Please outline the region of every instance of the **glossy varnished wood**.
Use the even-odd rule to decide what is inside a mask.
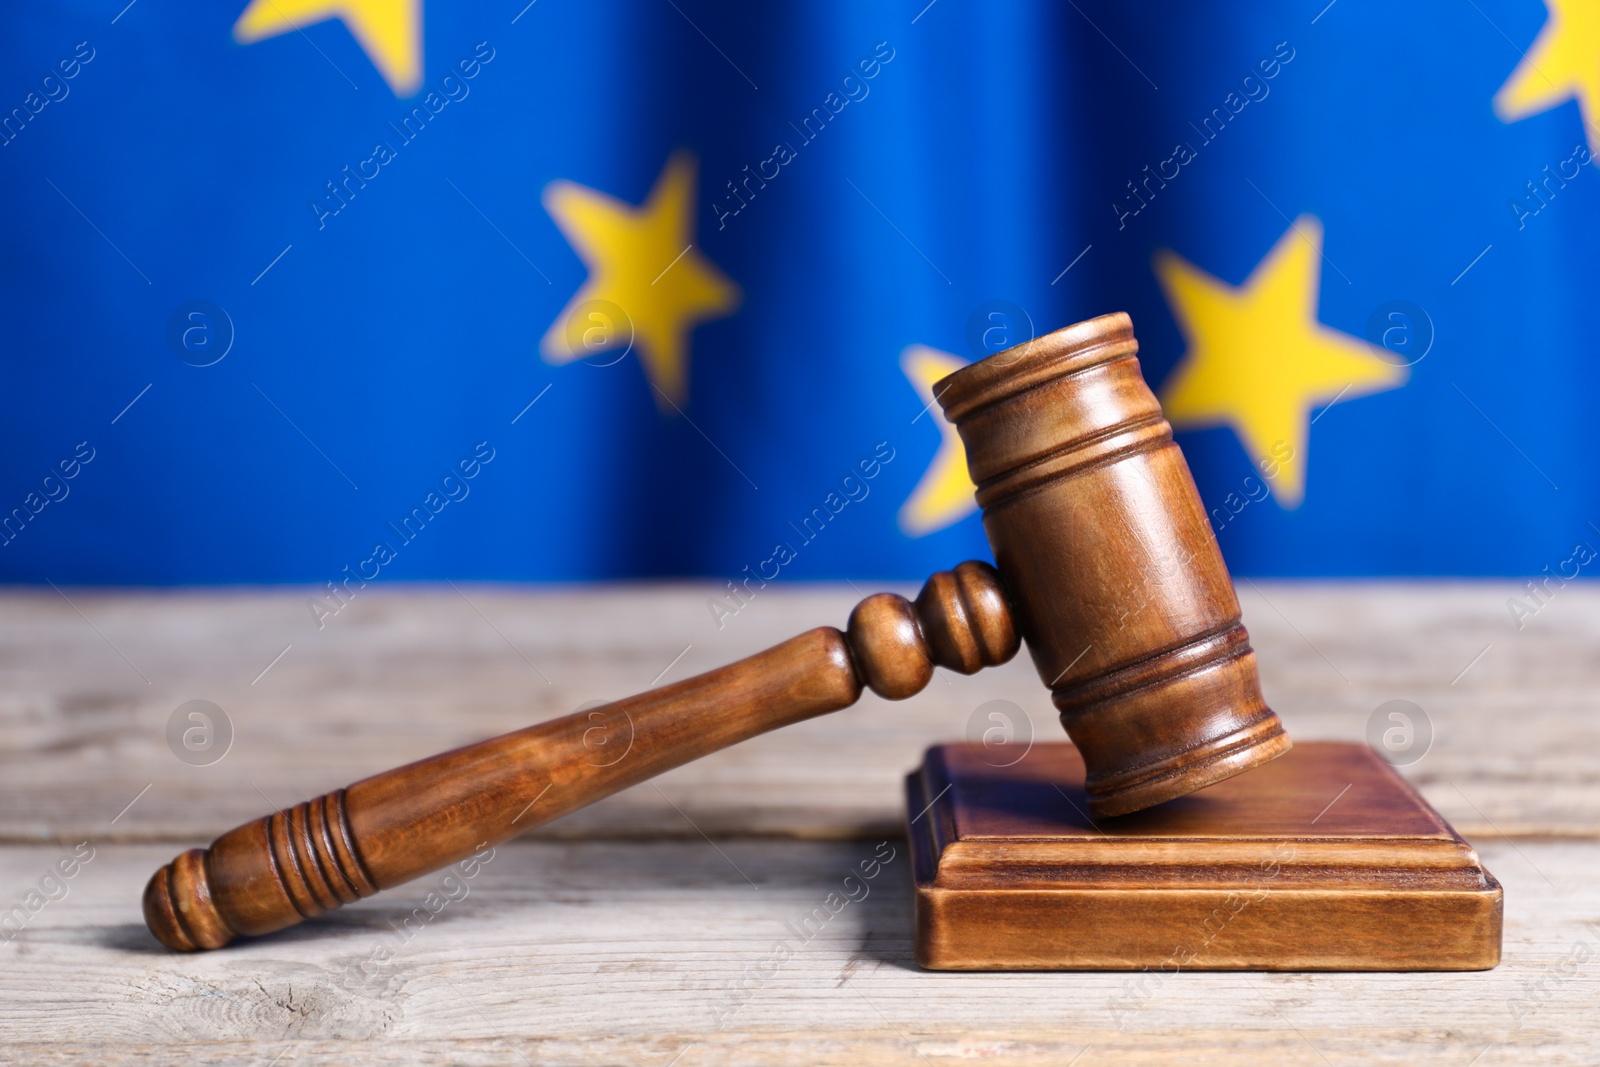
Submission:
[[[1096,816],[1130,812],[1176,797],[1272,759],[1290,746],[1277,715],[1265,704],[1235,592],[1185,461],[1140,370],[1131,320],[1117,313],[1068,327],[962,369],[938,383],[934,391],[963,440],[989,540],[1017,611],[1017,624],[1067,729],[1088,767],[1088,805]]]
[[[430,872],[674,767],[773,729],[850,706],[867,686],[889,700],[908,697],[926,686],[936,665],[966,674],[1011,659],[1019,643],[996,572],[982,562],[969,562],[932,577],[914,604],[887,592],[868,597],[854,609],[846,632],[820,627],[740,662],[634,697],[593,708],[397,768],[231,830],[204,849],[189,850],[151,876],[142,905],[148,928],[168,947],[183,950],[220,948],[236,936],[269,934]]]
[[[1098,821],[1087,814],[1083,762],[1072,745],[999,746],[947,745],[930,749],[921,769],[906,780],[916,904],[917,957],[923,967],[952,970],[1474,970],[1496,966],[1501,952],[1502,890],[1471,847],[1389,766],[1363,745],[1305,741],[1271,765],[1142,812]]]
[[[18,843],[62,840],[204,842],[257,815],[402,764],[725,664],[790,637],[797,620],[845,620],[862,594],[849,585],[773,584],[726,628],[717,629],[705,605],[720,583],[559,588],[466,586],[376,586],[318,634],[296,589],[102,592],[0,590],[0,839]],[[1591,754],[1600,748],[1600,588],[1573,582],[1519,632],[1506,603],[1525,594],[1519,582],[1289,582],[1257,580],[1239,584],[1244,619],[1260,657],[1263,689],[1293,738],[1357,738],[1376,707],[1397,696],[1415,701],[1433,718],[1435,738],[1425,757],[1403,772],[1467,839],[1600,836],[1600,777]],[[881,838],[903,823],[902,775],[931,743],[963,739],[974,710],[990,700],[1007,699],[1041,742],[1056,730],[1050,698],[1026,656],[968,677],[943,671],[913,700],[890,702],[866,692],[853,708],[758,737],[700,760],[532,831],[536,838],[608,840],[710,835]],[[224,760],[201,768],[180,763],[163,743],[162,728],[175,707],[198,696],[214,700],[231,715],[237,737]],[[292,642],[293,648],[254,686],[264,667]]]
[[[1010,659],[1021,634],[1088,766],[1087,805],[1097,816],[1132,811],[1189,792],[1275,757],[1289,746],[1279,720],[1263,700],[1237,600],[1184,460],[1140,371],[1129,318],[1116,314],[1078,324],[966,368],[937,385],[940,401],[962,435],[1000,573],[973,561],[931,578],[914,604],[883,593],[858,605],[845,632],[819,628],[748,659],[663,689],[575,714],[399,768],[240,827],[156,872],[143,896],[147,923],[162,943],[178,949],[218,948],[239,934],[267,934],[426,873],[691,760],[776,728],[851,705],[865,687],[888,699],[908,698],[927,685],[937,664],[965,674]]]
[[[0,1064],[269,1067],[408,1065],[585,1067],[772,1067],[838,1065],[1067,1067],[1187,1067],[1234,1064],[1297,1067],[1468,1067],[1593,1064],[1600,943],[1591,887],[1600,876],[1600,845],[1593,841],[1481,841],[1484,862],[1506,883],[1505,962],[1491,971],[1459,973],[1066,972],[1007,973],[929,971],[914,962],[913,892],[904,841],[890,837],[894,858],[805,945],[790,931],[878,855],[883,840],[815,841],[716,837],[716,847],[695,836],[661,841],[514,841],[503,846],[436,916],[442,873],[333,912],[316,929],[247,942],[217,953],[160,952],[137,921],[137,889],[165,855],[160,844],[101,844],[64,899],[45,908],[12,944],[0,945]],[[13,896],[67,850],[50,845],[0,846],[0,887]],[[795,954],[775,963],[777,939],[787,939]]]
[[[211,953],[166,953],[143,928],[138,896],[152,869],[251,816],[401,763],[645,687],[693,641],[665,679],[674,682],[783,640],[801,620],[844,620],[861,594],[844,585],[775,584],[720,632],[704,607],[719,583],[538,589],[447,585],[373,587],[318,635],[296,589],[101,592],[40,590],[0,590],[0,835],[0,902],[14,906],[79,840],[93,843],[96,857],[0,951],[0,1064],[419,1064],[660,1065],[764,1067],[801,1063],[998,1064],[1089,1067],[1255,1063],[1303,1066],[1590,1064],[1600,961],[1593,886],[1600,880],[1600,685],[1600,589],[1571,583],[1519,633],[1505,608],[1520,582],[1252,582],[1238,589],[1268,697],[1294,738],[1359,738],[1370,711],[1396,695],[1417,701],[1437,725],[1431,753],[1403,771],[1505,886],[1504,958],[1494,970],[1462,973],[949,972],[915,966],[903,779],[931,742],[961,740],[974,707],[1003,698],[1028,711],[1041,742],[1056,729],[1049,699],[1026,656],[966,678],[942,670],[917,699],[891,703],[867,692],[854,708],[763,735],[595,804],[510,843],[404,948],[394,928],[441,890],[442,872],[347,906],[299,929]],[[213,698],[234,717],[232,753],[209,768],[180,764],[161,740],[167,714],[191,697]],[[773,939],[823,902],[887,837],[900,854],[856,901],[766,981]],[[369,976],[361,970],[384,945],[399,951]],[[249,684],[291,640],[295,647],[253,688]]]

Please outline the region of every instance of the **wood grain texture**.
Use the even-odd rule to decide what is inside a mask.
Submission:
[[[203,840],[255,816],[409,761],[708,670],[781,641],[800,629],[843,619],[867,589],[771,585],[719,630],[705,604],[716,585],[531,590],[470,586],[372,588],[317,630],[303,591],[225,591],[131,594],[4,592],[0,607],[0,840]],[[1360,740],[1374,708],[1393,697],[1416,701],[1433,721],[1433,748],[1403,772],[1466,837],[1600,836],[1600,588],[1570,584],[1519,631],[1505,604],[1523,591],[1516,583],[1291,583],[1244,580],[1238,592],[1260,661],[1264,693],[1297,739]],[[993,699],[1012,701],[1041,739],[1060,736],[1055,714],[1032,666],[1019,660],[968,678],[942,670],[916,699],[896,704],[867,693],[855,707],[740,744],[534,831],[537,836],[574,838],[739,835],[877,837],[900,832],[902,776],[933,742],[965,739],[976,710]],[[195,697],[216,701],[231,717],[236,738],[225,758],[211,766],[186,766],[168,750],[163,731],[174,708]]]
[[[889,592],[866,597],[851,613],[847,632],[820,626],[744,660],[657,689],[409,763],[231,829],[203,849],[191,849],[156,871],[143,893],[143,911],[151,932],[169,949],[221,949],[237,935],[267,935],[448,865],[685,763],[772,730],[847,707],[868,687],[886,699],[905,699],[927,686],[937,666],[967,674],[1013,658],[1019,639],[997,573],[986,563],[970,561],[932,577],[914,603]]]
[[[403,762],[709,669],[845,615],[868,589],[771,585],[719,630],[705,605],[714,585],[515,590],[480,586],[371,588],[318,632],[300,590],[122,593],[8,591],[0,599],[0,832],[16,844],[0,849],[0,906],[12,908],[77,841],[92,839],[98,855],[0,954],[0,1063],[238,1063],[558,1063],[723,1064],[992,1062],[1060,1066],[1089,1045],[1077,1067],[1120,1063],[1271,1062],[1307,1065],[1593,1063],[1592,1014],[1600,994],[1593,887],[1600,878],[1600,589],[1570,584],[1519,631],[1505,605],[1520,583],[1241,583],[1238,591],[1269,699],[1296,738],[1360,739],[1373,708],[1394,697],[1416,700],[1436,727],[1432,751],[1403,772],[1475,847],[1506,888],[1504,962],[1491,973],[1342,975],[1195,974],[1128,986],[1129,975],[935,974],[912,970],[910,877],[882,885],[757,988],[724,1028],[714,1018],[781,937],[903,822],[902,778],[932,742],[964,739],[974,712],[992,699],[1014,700],[1042,739],[1060,730],[1033,668],[1020,660],[967,678],[941,671],[917,699],[895,704],[867,694],[856,707],[741,744],[555,822],[503,850],[368,983],[362,964],[440,888],[430,880],[346,907],[317,925],[201,957],[164,954],[139,921],[137,893],[154,865],[252,816]],[[198,696],[223,705],[237,729],[232,751],[213,767],[184,766],[167,749],[162,730],[174,707]]]
[[[818,627],[758,654],[679,683],[412,762],[239,826],[155,871],[142,896],[146,921],[160,942],[176,950],[218,949],[238,935],[267,935],[469,856],[479,850],[753,736],[853,705],[865,687],[889,700],[920,693],[939,666],[965,673],[1009,661],[1022,637],[1083,763],[1087,811],[1102,818],[1142,810],[1205,787],[1278,757],[1291,746],[1278,717],[1265,703],[1236,595],[1186,462],[1139,367],[1131,320],[1119,312],[1060,329],[956,372],[934,387],[941,405],[961,436],[996,564],[969,561],[929,579],[914,604],[890,592],[866,597],[852,612],[847,631]],[[195,755],[189,741],[209,737],[224,715],[210,704],[181,713],[200,725],[167,739],[180,759]],[[766,585],[759,579],[730,588],[740,600]]]
[[[933,747],[907,782],[908,837],[916,888],[916,945],[919,964],[940,970],[1307,971],[1481,970],[1495,966],[1501,958],[1502,889],[1471,848],[1367,745],[1311,740],[1255,771],[1152,809],[1113,819],[1091,819],[1086,808],[1083,762],[1071,744],[948,744]]]
[[[1030,656],[1087,768],[1086,797],[1093,816],[1120,815],[1178,797],[1275,758],[1290,747],[1280,721],[1261,695],[1257,666],[1228,572],[1189,470],[1156,398],[1141,374],[1131,319],[1117,312],[1060,329],[958,370],[935,385],[933,392],[962,439],[986,534]]]
[[[1388,1064],[1592,1064],[1595,1003],[1600,1002],[1600,939],[1592,887],[1600,877],[1600,843],[1580,841],[1481,843],[1483,858],[1506,885],[1505,961],[1494,971],[1456,974],[969,974],[920,971],[913,966],[909,864],[901,842],[862,896],[829,915],[828,894],[844,892],[844,875],[881,854],[880,843],[697,839],[649,843],[511,842],[452,889],[440,877],[351,905],[322,921],[220,953],[181,956],[160,950],[144,929],[134,902],[147,872],[169,854],[165,845],[103,845],[72,880],[66,898],[46,906],[0,954],[0,1063],[278,1063],[660,1064],[731,1064],[992,1062],[1060,1067],[1082,1051],[1082,1065],[1241,1062],[1346,1067]],[[57,845],[0,848],[0,901],[18,899],[63,852]],[[794,933],[820,909],[829,917],[808,941]]]

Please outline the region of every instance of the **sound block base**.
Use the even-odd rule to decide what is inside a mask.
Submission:
[[[1488,969],[1501,959],[1502,889],[1471,847],[1387,764],[1362,744],[1303,742],[1270,763],[1187,796],[1135,814],[1090,821],[1081,758],[1071,744],[1038,744],[1016,759],[1017,746],[945,745],[928,750],[922,768],[907,778],[908,827],[915,882],[916,954],[922,967],[940,970],[1153,970],[1392,971]]]

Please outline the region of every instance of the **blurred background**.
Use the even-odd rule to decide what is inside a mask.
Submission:
[[[8,206],[0,306],[0,581],[38,584],[323,583],[359,580],[907,579],[987,552],[959,444],[932,401],[932,382],[965,363],[1083,318],[1122,309],[1134,317],[1145,375],[1163,401],[1236,575],[1578,575],[1600,545],[1594,446],[1596,233],[1600,206],[1589,150],[1600,146],[1600,26],[1569,0],[1462,3],[926,3],[758,5],[701,1],[425,3],[420,0],[238,0],[194,6],[112,0],[12,8],[0,42],[0,194]]]

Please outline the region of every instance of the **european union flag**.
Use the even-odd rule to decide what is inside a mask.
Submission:
[[[933,384],[953,369],[1050,329],[1119,308],[1134,316],[1144,367],[1188,456],[1229,564],[1243,575],[1556,574],[1586,573],[1600,540],[1591,454],[1597,266],[1583,235],[1600,228],[1600,18],[1577,0],[1376,5],[1334,1],[1168,5],[1089,2],[749,5],[700,0],[452,5],[411,0],[244,0],[204,6],[81,0],[9,10],[0,51],[0,191],[7,202],[0,570],[6,581],[76,583],[336,582],[447,578],[558,580],[683,575],[743,582],[864,576],[912,579],[986,551],[961,446],[934,403]]]

